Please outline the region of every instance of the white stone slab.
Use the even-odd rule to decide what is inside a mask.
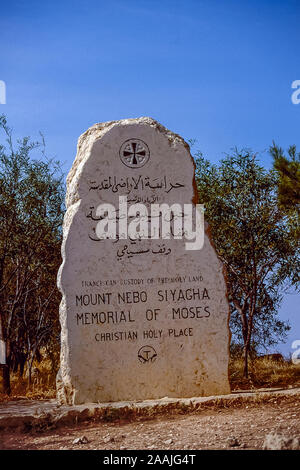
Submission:
[[[5,342],[2,340],[0,340],[0,364],[5,365],[6,363],[6,351]]]
[[[58,285],[63,295],[60,309],[61,331],[61,364],[57,382],[58,398],[60,402],[69,404],[152,399],[166,397],[188,397],[226,394],[230,392],[228,377],[229,339],[229,309],[222,266],[206,233],[203,249],[196,251],[186,250],[184,239],[156,240],[100,240],[97,236],[97,208],[101,203],[119,204],[119,196],[126,196],[129,205],[139,201],[150,207],[150,203],[188,204],[197,202],[193,160],[188,146],[181,137],[172,133],[151,118],[140,118],[97,124],[89,129],[79,138],[77,155],[67,180],[66,212],[63,229],[64,233],[62,249],[63,262],[58,275]]]

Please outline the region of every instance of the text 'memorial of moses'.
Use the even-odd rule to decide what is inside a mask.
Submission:
[[[60,310],[61,332],[61,362],[57,380],[58,400],[62,403],[73,404],[176,397],[206,396],[229,393],[228,371],[229,349],[229,308],[222,265],[206,232],[202,249],[189,247],[185,236],[188,219],[187,208],[195,208],[197,201],[194,162],[190,154],[189,147],[181,137],[171,132],[151,118],[139,118],[96,124],[79,137],[77,155],[67,179],[66,214],[64,219],[62,253],[63,260],[58,276],[58,285],[62,295]],[[173,212],[156,210],[165,205],[176,208]]]

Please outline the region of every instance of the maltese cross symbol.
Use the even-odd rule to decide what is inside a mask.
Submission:
[[[123,143],[120,149],[120,158],[123,163],[127,166],[131,168],[139,168],[145,165],[149,159],[150,155],[149,149],[146,143],[139,139],[129,139]]]

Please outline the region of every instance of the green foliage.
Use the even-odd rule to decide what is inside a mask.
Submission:
[[[297,151],[296,146],[290,146],[287,152],[289,156],[285,156],[283,149],[279,147],[273,142],[273,144],[270,148],[270,153],[273,157],[274,161],[274,168],[278,173],[279,178],[278,185],[278,199],[280,204],[287,210],[296,211],[299,215],[300,203],[300,153]]]
[[[196,159],[196,178],[199,194],[199,202],[205,205],[205,217],[210,226],[216,249],[227,270],[227,286],[231,309],[231,329],[236,339],[243,344],[246,362],[250,350],[270,346],[285,338],[289,326],[278,319],[277,314],[282,297],[281,288],[289,283],[299,284],[299,246],[288,220],[286,213],[278,203],[277,197],[278,177],[275,171],[268,171],[258,164],[257,156],[249,150],[239,151],[235,148],[233,153],[222,160],[219,165],[213,165],[199,153]]]
[[[293,231],[295,239],[300,239],[300,153],[297,151],[296,146],[290,146],[287,152],[287,156],[284,155],[284,151],[273,142],[273,144],[270,148],[270,153],[273,157],[273,161],[274,169],[278,176],[278,186],[277,190],[278,202],[281,208],[286,212],[291,231]]]
[[[1,334],[7,345],[7,359],[9,364],[16,367],[23,357],[27,360],[29,368],[41,347],[50,344],[57,348],[59,335],[58,308],[60,297],[56,287],[56,277],[60,261],[61,230],[63,215],[64,186],[62,173],[58,162],[46,158],[44,142],[33,142],[27,137],[17,141],[16,149],[13,142],[11,130],[8,126],[5,116],[0,116],[0,127],[7,141],[0,144],[0,225],[1,229],[0,242],[0,322]],[[32,153],[41,152],[40,158],[31,158]]]

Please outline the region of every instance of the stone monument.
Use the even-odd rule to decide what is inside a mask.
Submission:
[[[229,349],[229,309],[222,267],[206,230],[201,249],[184,238],[184,222],[189,207],[196,208],[197,194],[195,179],[195,166],[186,142],[150,117],[95,124],[79,138],[77,155],[67,179],[66,211],[63,228],[62,261],[58,276],[58,285],[62,295],[60,310],[61,334],[61,362],[57,380],[57,395],[60,403],[75,404],[90,402],[109,402],[174,397],[206,396],[229,393],[228,371]],[[166,207],[173,207],[174,211],[162,210]]]

